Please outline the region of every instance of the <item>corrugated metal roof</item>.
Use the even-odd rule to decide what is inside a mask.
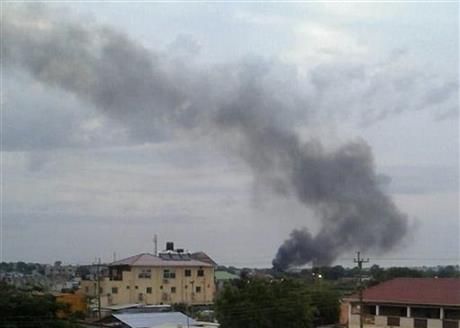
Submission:
[[[210,257],[210,256],[205,253],[201,251],[200,252],[196,252],[191,254],[191,258],[199,261],[208,263],[216,267],[219,265]]]
[[[211,264],[196,260],[192,259],[175,260],[171,259],[166,260],[152,254],[147,253],[143,253],[113,262],[108,265],[113,266],[125,265],[132,266],[139,266],[162,267],[182,267],[186,266],[188,267],[192,266],[199,267],[212,267]]]
[[[241,278],[237,275],[224,271],[215,271],[215,276],[216,280],[232,280],[239,279]]]
[[[411,304],[438,305],[460,305],[460,278],[396,278],[366,289],[363,292],[363,298],[365,302],[375,302],[390,303]],[[353,295],[348,299],[357,299],[357,295]]]
[[[166,327],[170,326],[172,327],[176,327],[181,324],[183,327],[187,327],[187,317],[188,319],[188,324],[191,325],[195,324],[195,321],[191,318],[180,312],[168,312],[164,313],[140,313],[112,314],[115,318],[121,321],[125,324],[133,328],[145,328]]]

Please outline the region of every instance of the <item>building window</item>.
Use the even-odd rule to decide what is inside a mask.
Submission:
[[[161,285],[160,288],[160,290],[163,290],[163,285]]]
[[[116,287],[112,287],[111,291],[112,289],[112,294],[117,294],[118,292],[118,288]]]
[[[171,287],[171,293],[176,293],[176,287]]]
[[[200,293],[201,292],[201,288],[202,287],[198,286],[196,288],[196,293]]]
[[[363,313],[369,315],[376,315],[376,306],[374,305],[363,305]]]
[[[135,289],[138,289],[138,286],[135,286]]]
[[[130,289],[130,286],[128,285],[127,284],[126,289]]]
[[[89,288],[87,285],[85,288],[85,292],[88,293],[89,292]]]
[[[146,290],[147,295],[148,294],[152,294],[152,287],[147,287]]]
[[[380,312],[379,314],[381,315],[391,317],[389,316],[396,317],[406,317],[407,315],[407,307],[397,306],[380,306]]]
[[[203,277],[204,275],[204,271],[201,269],[200,268],[197,272],[197,276],[199,277]]]
[[[103,293],[103,289],[101,286],[99,289],[99,294],[102,294]]]
[[[444,309],[444,315],[445,319],[460,320],[460,309]]]
[[[418,318],[426,318],[439,319],[440,317],[440,310],[439,308],[435,308],[415,307],[411,307],[411,317]]]
[[[173,279],[177,276],[175,276],[175,272],[168,269],[165,269],[163,272],[163,278],[166,279]]]
[[[143,279],[147,278],[147,279],[151,278],[151,269],[141,269],[141,271],[138,275],[138,278],[145,278]]]
[[[190,269],[186,269],[185,272],[185,277],[191,277],[191,270]]]

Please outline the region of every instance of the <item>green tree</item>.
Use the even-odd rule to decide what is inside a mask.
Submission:
[[[336,324],[339,321],[340,309],[339,293],[330,286],[325,282],[321,281],[311,292],[311,296],[312,304],[315,310],[314,313],[314,322],[315,326],[322,325]]]
[[[311,305],[311,299],[308,286],[301,282],[293,280],[275,280],[249,279],[238,282],[235,286],[228,284],[220,295],[216,302],[216,316],[222,328],[308,328],[312,327],[313,317],[313,308]]]
[[[438,270],[438,276],[441,278],[445,278],[460,277],[459,269],[458,266],[448,265],[447,266],[441,267]]]
[[[385,276],[385,270],[378,265],[376,264],[375,264],[370,267],[369,272],[373,280],[377,281],[381,281],[384,280]]]
[[[35,294],[30,292],[26,292],[4,283],[0,283],[0,327],[19,328],[32,326],[37,327],[57,328],[64,327],[62,328],[78,327],[78,326],[68,322],[56,319],[56,313],[59,310],[66,310],[67,305],[56,302],[56,298],[49,294]]]

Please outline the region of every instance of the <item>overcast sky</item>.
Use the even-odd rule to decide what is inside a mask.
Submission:
[[[364,140],[372,149],[377,172],[382,175],[381,186],[409,218],[410,228],[402,243],[389,253],[375,254],[361,250],[375,263],[382,265],[458,264],[460,255],[459,195],[458,47],[458,3],[159,3],[128,3],[79,2],[26,8],[10,3],[3,3],[3,17],[11,17],[9,24],[16,24],[16,14],[33,41],[48,20],[71,22],[85,26],[102,26],[123,34],[147,51],[155,51],[179,72],[182,65],[199,70],[205,79],[236,63],[263,63],[288,99],[293,92],[313,113],[280,108],[278,114],[291,122],[302,141],[315,136],[331,149],[351,140]],[[205,251],[219,263],[241,266],[269,266],[279,246],[294,228],[307,227],[314,232],[321,226],[313,213],[291,197],[278,197],[257,184],[251,171],[227,143],[214,142],[219,131],[203,129],[193,134],[151,123],[148,116],[114,116],[99,108],[97,101],[87,101],[59,83],[52,83],[28,70],[8,62],[3,64],[3,144],[2,255],[4,261],[90,263],[97,257],[110,262],[115,251],[118,258],[153,250],[152,237],[157,233],[161,246],[170,239],[182,248]],[[354,249],[348,249],[339,257],[339,263],[351,266]],[[185,85],[202,82],[187,79],[189,70],[183,69],[181,76]],[[137,107],[134,101],[114,107]],[[20,11],[30,11],[33,15],[18,16]],[[291,89],[292,75],[298,81]],[[127,68],[137,64],[126,60]],[[204,92],[202,99],[213,98]],[[28,23],[37,25],[27,31]],[[107,78],[104,83],[116,83]]]

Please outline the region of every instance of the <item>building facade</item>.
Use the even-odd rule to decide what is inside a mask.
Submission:
[[[456,278],[397,278],[363,290],[363,324],[364,328],[387,327],[416,328],[459,328],[460,312],[460,279]],[[348,328],[360,328],[360,305],[358,295],[345,299],[348,303]]]
[[[133,304],[147,304],[145,305],[182,303],[189,304],[209,304],[213,302],[215,293],[214,268],[212,264],[193,259],[190,255],[181,251],[169,250],[156,256],[151,254],[145,253],[114,262],[109,265],[109,276],[100,279],[99,284],[95,280],[89,281],[82,281],[80,290],[84,295],[94,298],[100,298],[102,307],[114,305]]]

